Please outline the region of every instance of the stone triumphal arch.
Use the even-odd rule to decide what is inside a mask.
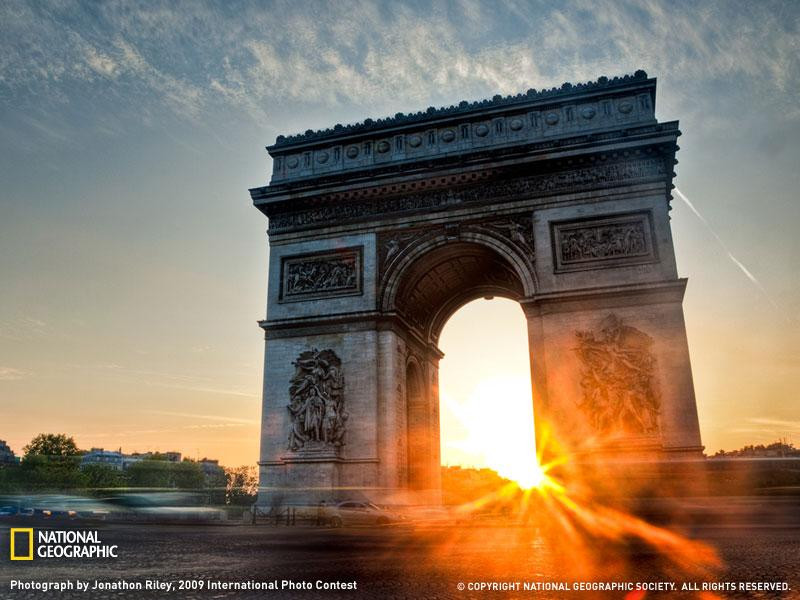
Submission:
[[[699,456],[701,446],[682,307],[686,280],[678,278],[668,217],[679,124],[654,119],[656,81],[640,71],[634,75],[476,102],[284,137],[268,148],[274,164],[270,185],[250,190],[254,203],[269,219],[270,250],[266,334],[260,473],[260,504],[333,497],[337,490],[359,490],[381,501],[437,501],[439,485],[438,337],[446,321],[463,304],[480,297],[503,296],[520,302],[527,318],[533,397],[537,428],[546,424],[560,443],[578,456],[597,454],[660,460]]]

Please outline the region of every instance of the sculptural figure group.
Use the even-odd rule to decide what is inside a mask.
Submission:
[[[343,397],[344,379],[341,369],[341,361],[332,350],[321,350],[315,349],[301,353],[294,363],[296,370],[290,386],[290,403],[288,407],[292,422],[289,438],[289,450],[296,451],[309,447],[320,448],[331,447],[335,448],[344,445],[345,422],[348,416],[343,407]]]
[[[561,242],[562,260],[569,261],[637,255],[646,252],[647,246],[643,228],[641,223],[631,223],[623,225],[616,225],[578,229],[573,231],[563,232]]]
[[[626,325],[615,315],[611,314],[601,323],[599,335],[593,332],[577,331],[578,345],[576,350],[583,365],[581,384],[583,396],[579,405],[597,432],[605,434],[625,433],[630,434],[656,434],[659,429],[660,402],[655,381],[655,360],[651,351],[653,340],[645,333]]]
[[[286,277],[286,293],[291,294],[298,294],[355,287],[357,274],[352,260],[326,259],[328,260],[311,260],[288,265]]]

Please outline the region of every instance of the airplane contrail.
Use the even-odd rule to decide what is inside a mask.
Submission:
[[[763,285],[753,274],[731,251],[705,218],[685,195],[676,187],[674,190],[679,197],[703,224],[716,240],[729,258],[739,269],[763,294],[778,312],[782,313],[789,322],[796,320],[784,310],[772,297]]]

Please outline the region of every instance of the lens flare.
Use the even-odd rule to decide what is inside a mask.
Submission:
[[[504,573],[514,561],[513,554],[535,546],[547,547],[565,560],[558,563],[559,576],[565,579],[572,577],[588,580],[608,578],[612,572],[618,576],[639,569],[637,556],[644,556],[675,578],[680,575],[713,578],[722,566],[716,551],[709,545],[682,535],[677,529],[650,523],[625,505],[636,504],[636,490],[627,487],[623,492],[621,482],[617,480],[619,495],[600,493],[595,488],[595,481],[581,480],[574,475],[581,472],[569,455],[555,451],[557,446],[548,427],[540,426],[539,454],[528,462],[528,471],[514,468],[515,480],[475,501],[456,507],[457,522],[463,523],[455,534],[454,547],[471,543],[478,530],[488,523],[501,527],[517,526],[515,539],[502,541],[509,551],[487,567]],[[542,454],[557,457],[549,463],[541,464]],[[488,543],[484,537],[481,543]]]

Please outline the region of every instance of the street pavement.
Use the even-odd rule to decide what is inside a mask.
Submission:
[[[658,598],[657,587],[675,585],[674,597],[700,597],[702,585],[717,585],[703,598],[800,598],[800,526],[797,500],[785,499],[772,505],[761,499],[750,499],[750,505],[760,508],[759,512],[734,510],[738,503],[719,498],[717,516],[730,513],[727,518],[713,518],[706,512],[671,529],[645,529],[641,536],[630,534],[630,528],[604,533],[567,525],[544,515],[525,524],[497,521],[437,524],[412,523],[380,528],[331,528],[300,524],[292,527],[263,524],[194,525],[118,523],[46,522],[34,527],[96,529],[101,543],[118,545],[119,559],[42,559],[14,562],[8,561],[9,527],[23,526],[11,520],[0,522],[0,598],[419,598],[461,599],[478,597],[501,598]],[[79,580],[93,587],[96,582],[148,582],[159,589],[64,591],[10,590],[11,581],[62,582]],[[275,582],[279,590],[209,589],[209,582],[240,582]],[[581,591],[575,587],[615,583],[648,584],[651,591]],[[773,586],[789,586],[789,590],[719,590],[722,585]],[[523,584],[559,586],[563,589],[524,590]],[[355,582],[356,589],[316,589],[321,585],[344,586]],[[605,520],[601,527],[615,529],[614,523]],[[180,582],[188,582],[189,589],[176,589]],[[695,587],[696,591],[680,591],[681,586]],[[306,583],[313,589],[296,589]]]

